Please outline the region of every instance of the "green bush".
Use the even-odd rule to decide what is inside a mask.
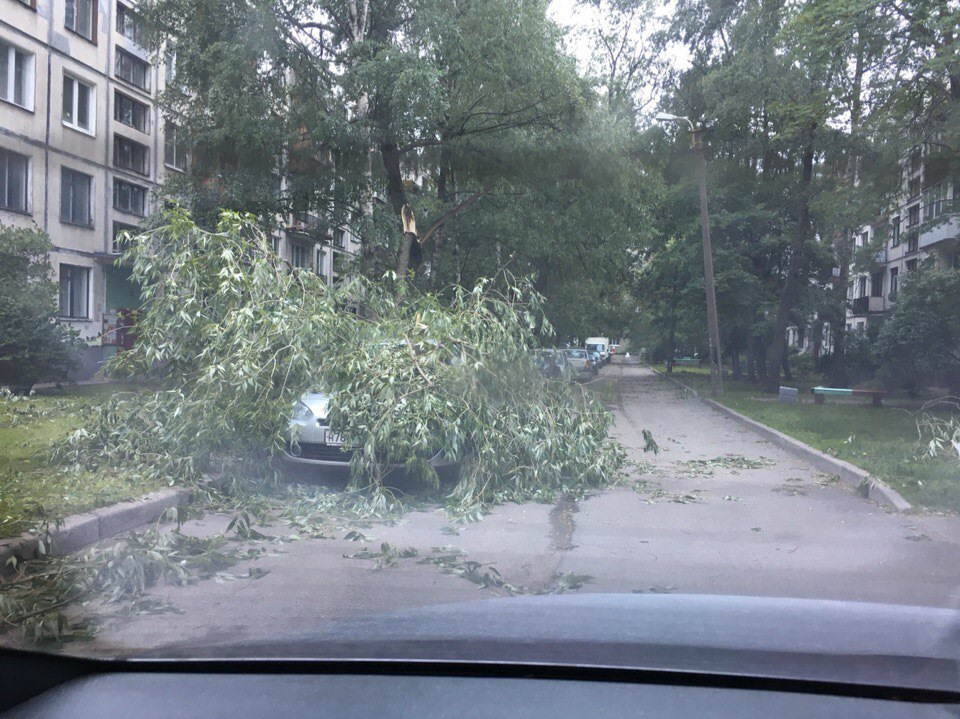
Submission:
[[[818,373],[818,362],[809,353],[792,353],[789,358],[789,362],[792,373],[799,378],[809,379]]]
[[[903,387],[913,394],[923,386],[938,383],[944,383],[953,394],[960,394],[960,354],[956,351],[960,344],[960,271],[953,269],[938,269],[925,265],[918,270],[909,274],[903,281],[897,302],[886,318],[880,330],[875,349],[875,355],[880,366],[880,373],[887,385]]]
[[[876,352],[876,345],[879,329],[873,325],[864,332],[847,332],[845,345],[846,349],[844,356],[848,379],[850,385],[855,385],[870,381],[875,377],[878,367]]]
[[[36,382],[62,380],[74,364],[75,353],[80,345],[74,332],[57,321],[57,285],[52,279],[48,255],[52,247],[49,237],[39,230],[16,228],[0,225],[0,385],[16,391],[28,390]]]

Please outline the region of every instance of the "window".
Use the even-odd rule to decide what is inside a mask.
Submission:
[[[326,252],[321,249],[316,249],[316,261],[315,270],[318,275],[325,277],[325,264]]]
[[[70,76],[65,74],[63,78],[63,91],[62,100],[63,108],[62,115],[63,123],[70,127],[90,134],[94,134],[95,110],[95,88]]]
[[[90,40],[95,42],[95,36],[97,5],[96,0],[65,0],[65,27],[70,30]]]
[[[901,219],[900,216],[896,216],[892,219],[891,226],[891,247],[897,247],[900,243],[900,223]]]
[[[908,232],[907,241],[906,253],[913,253],[919,250],[919,231],[913,231],[909,233]]]
[[[864,231],[858,235],[856,242],[856,246],[862,247],[868,244],[869,240],[869,231]]]
[[[91,207],[91,197],[92,177],[88,175],[66,168],[62,168],[61,175],[61,221],[67,223],[89,227],[93,226]]]
[[[144,145],[121,136],[114,135],[114,166],[130,170],[146,176],[149,172],[149,161],[148,148]]]
[[[908,215],[907,226],[911,227],[919,223],[920,219],[920,204],[916,204],[909,207],[908,211]]]
[[[130,244],[121,235],[126,232],[135,234],[138,230],[137,226],[118,222],[113,222],[112,242],[111,249],[113,253],[119,254],[125,251]]]
[[[943,214],[949,207],[948,196],[948,186],[946,182],[941,182],[924,190],[923,217],[924,221],[929,221],[935,219]]]
[[[148,106],[118,91],[115,91],[114,114],[114,119],[118,122],[134,128],[145,133],[148,131],[147,121],[148,117]]]
[[[168,49],[165,56],[165,81],[168,85],[173,82],[176,74],[176,67],[177,53],[175,49]]]
[[[115,177],[113,189],[113,205],[115,209],[126,212],[143,216],[146,214],[147,202],[147,188],[116,178]]]
[[[33,104],[34,56],[6,43],[0,42],[0,98],[29,110],[33,110]]]
[[[149,91],[150,87],[149,78],[149,65],[144,61],[136,57],[130,53],[118,47],[116,49],[115,72],[116,76],[125,81],[145,91]]]
[[[890,295],[895,295],[898,290],[898,275],[899,269],[895,267],[890,269]]]
[[[178,140],[178,129],[175,125],[168,123],[165,128],[164,149],[164,161],[166,166],[182,171],[186,170],[188,159],[186,149],[183,142]]]
[[[271,245],[273,253],[279,254],[280,250],[280,238],[274,234],[271,238]]]
[[[303,268],[307,267],[307,254],[305,246],[298,244],[294,244],[291,246],[292,260],[293,268]]]
[[[883,297],[883,272],[877,272],[872,274],[870,292],[871,297]]]
[[[918,259],[911,259],[906,262],[906,268],[907,272],[912,272],[916,270],[918,266]]]
[[[0,149],[0,208],[22,212],[27,212],[28,170],[28,157],[2,149]]]
[[[117,3],[116,22],[116,29],[119,34],[140,45],[140,28],[137,21],[135,13],[127,6],[121,3]]]
[[[90,268],[61,264],[59,270],[59,313],[62,318],[89,318],[89,284]]]
[[[342,229],[336,229],[334,232],[334,243],[336,247],[343,248],[345,247],[345,231]]]
[[[911,174],[920,171],[922,164],[922,153],[920,149],[916,149],[911,154],[909,161],[909,171]]]
[[[867,286],[866,284],[867,280],[866,276],[859,276],[857,283],[857,298],[864,298],[867,294]]]
[[[913,198],[919,196],[921,193],[921,177],[914,177],[908,181],[908,197]]]

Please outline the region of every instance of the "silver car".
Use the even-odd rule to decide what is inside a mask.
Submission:
[[[327,420],[329,401],[328,395],[316,392],[309,392],[302,395],[296,404],[289,422],[289,439],[286,451],[286,458],[292,462],[324,466],[342,466],[349,465],[353,452],[349,448],[345,448],[341,437],[330,430]]]
[[[566,360],[570,372],[571,378],[583,381],[591,380],[596,373],[594,369],[593,362],[585,349],[574,348],[560,349]]]
[[[341,435],[332,431],[328,424],[329,396],[320,392],[309,392],[302,395],[294,407],[289,423],[289,437],[285,453],[285,460],[296,464],[333,467],[348,467],[356,448],[345,445]],[[435,468],[454,466],[456,462],[445,459],[439,451],[430,461]]]

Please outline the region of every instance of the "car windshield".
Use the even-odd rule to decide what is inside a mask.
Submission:
[[[99,657],[326,656],[368,652],[423,660],[482,651],[487,661],[517,661],[535,646],[558,661],[602,661],[587,649],[622,642],[630,649],[603,662],[652,662],[680,655],[707,667],[726,651],[807,651],[816,641],[786,609],[775,632],[747,626],[741,639],[713,647],[694,615],[726,621],[774,598],[813,616],[844,607],[876,619],[875,628],[817,633],[834,656],[895,655],[885,628],[904,612],[958,609],[960,582],[960,10],[956,0],[795,0],[474,0],[261,0],[145,0],[137,4],[0,0],[0,584],[0,646]],[[931,630],[907,650],[960,659],[960,631]],[[690,652],[656,652],[655,641],[680,643]],[[644,625],[617,634],[625,616]]]

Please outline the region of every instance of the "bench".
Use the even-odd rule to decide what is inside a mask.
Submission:
[[[673,366],[700,366],[700,361],[698,358],[686,357],[682,357],[673,359]]]
[[[826,396],[862,396],[871,398],[873,406],[882,406],[882,400],[887,395],[886,391],[879,390],[839,388],[821,387],[820,386],[811,388],[811,392],[814,396],[815,404],[822,405]]]

